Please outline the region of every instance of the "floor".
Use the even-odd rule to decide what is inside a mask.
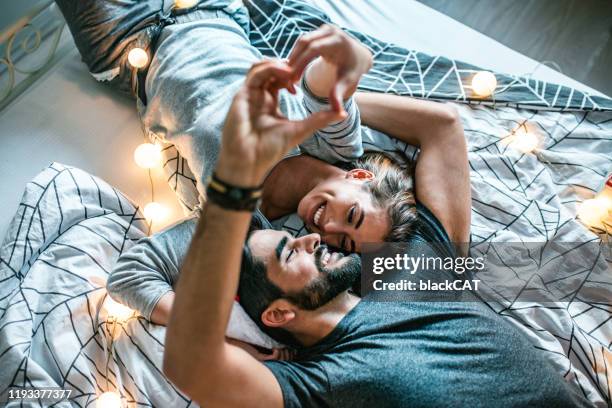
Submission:
[[[612,95],[612,1],[608,0],[416,0],[498,41],[505,45],[538,61],[554,61],[561,69],[563,73],[592,87],[608,95]]]

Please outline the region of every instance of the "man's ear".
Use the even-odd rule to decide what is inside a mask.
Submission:
[[[284,299],[277,299],[271,303],[261,315],[262,322],[269,327],[282,327],[286,325],[295,318],[295,305]]]
[[[372,180],[375,178],[375,174],[368,170],[362,169],[356,168],[358,169],[353,169],[347,172],[346,177],[347,178],[358,179],[356,180],[367,181]]]

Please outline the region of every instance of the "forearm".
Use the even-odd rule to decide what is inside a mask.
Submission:
[[[164,357],[164,366],[173,379],[188,383],[199,380],[193,375],[205,372],[205,367],[209,365],[209,359],[220,357],[225,346],[225,333],[235,295],[237,291],[242,250],[251,214],[247,212],[227,211],[210,202],[203,213],[181,271],[181,275],[176,288],[176,296],[170,317],[166,339],[166,349]]]
[[[467,147],[460,117],[454,107],[439,103],[392,95],[365,93],[358,93],[355,98],[359,105],[363,123],[407,143],[421,147],[415,170],[415,188],[416,198],[431,210],[441,223],[452,241],[458,243],[469,242],[471,202],[471,196]]]
[[[383,132],[390,136],[416,146],[420,146],[435,138],[453,136],[463,136],[457,132],[453,132],[457,119],[456,115],[453,110],[444,104],[430,101],[412,99],[407,97],[387,94],[358,92],[355,96],[361,115],[362,124]]]
[[[175,295],[172,290],[161,297],[153,309],[150,315],[150,321],[156,324],[166,326],[168,324],[174,301]]]

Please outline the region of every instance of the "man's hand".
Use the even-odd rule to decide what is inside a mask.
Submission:
[[[309,87],[315,95],[322,97],[329,97],[332,109],[337,112],[343,112],[342,101],[354,93],[362,76],[369,71],[372,65],[372,54],[363,44],[351,37],[339,28],[332,25],[323,25],[319,29],[304,35],[298,40],[289,57],[289,64],[294,71],[294,80],[299,79],[310,62],[321,57],[306,73],[306,80]]]
[[[282,116],[278,108],[278,92],[283,88],[293,91],[293,70],[285,62],[277,60],[266,60],[253,65],[249,72],[245,83],[234,98],[224,125],[222,146],[216,170],[217,175],[226,182],[243,187],[253,187],[261,184],[269,170],[294,146],[298,144],[317,130],[340,118],[339,112],[325,111],[317,112],[300,121],[292,121]]]

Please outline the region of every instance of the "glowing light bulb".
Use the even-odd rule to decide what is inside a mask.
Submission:
[[[578,216],[582,223],[589,227],[603,228],[603,221],[608,217],[608,213],[610,209],[610,203],[607,199],[599,198],[591,199],[583,201],[578,210]]]
[[[126,306],[113,300],[109,295],[105,301],[105,309],[106,307],[108,317],[121,321],[126,320],[134,314],[134,310],[133,310]]]
[[[168,209],[163,205],[159,203],[155,202],[151,202],[146,204],[143,210],[143,213],[146,219],[150,221],[162,221],[167,217],[168,213]]]
[[[511,137],[509,137],[509,141],[508,145],[512,148],[517,150],[523,153],[529,153],[538,148],[540,141],[537,135],[527,130],[525,126],[521,126],[521,127],[517,129]]]
[[[175,0],[175,7],[178,8],[189,8],[193,7],[198,4],[198,1],[200,0]]]
[[[147,169],[157,167],[161,165],[162,158],[161,149],[159,145],[148,143],[143,143],[136,148],[134,152],[134,160],[136,164],[140,167]]]
[[[144,67],[148,64],[149,60],[148,53],[144,49],[140,48],[134,48],[128,52],[128,63],[135,68],[139,69]]]
[[[122,403],[120,395],[117,393],[112,391],[108,391],[103,393],[98,396],[96,404],[96,408],[122,408]]]
[[[482,97],[486,97],[492,95],[495,91],[497,86],[497,82],[496,78],[494,74],[488,71],[481,71],[476,74],[472,79],[472,88],[475,94]]]

